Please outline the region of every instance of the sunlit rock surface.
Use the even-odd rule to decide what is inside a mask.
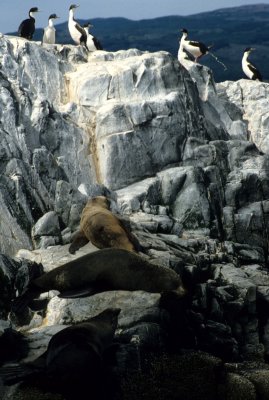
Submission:
[[[180,274],[189,290],[188,300],[184,310],[169,312],[160,306],[160,294],[109,292],[82,299],[67,300],[58,298],[55,292],[43,293],[42,298],[47,304],[43,311],[29,312],[20,320],[13,319],[14,325],[26,332],[31,349],[28,360],[43,352],[51,336],[66,325],[84,320],[112,305],[122,307],[117,336],[121,344],[116,367],[121,371],[130,366],[139,372],[145,349],[161,350],[171,342],[176,349],[184,346],[202,350],[228,361],[253,360],[269,360],[269,321],[267,312],[269,300],[268,249],[269,214],[269,173],[267,100],[268,84],[243,80],[215,85],[211,70],[186,61],[183,67],[166,52],[150,53],[133,49],[111,53],[102,51],[87,54],[79,46],[41,46],[37,43],[1,36],[0,50],[1,69],[0,74],[0,156],[0,251],[3,255],[0,264],[0,292],[1,318],[6,319],[10,308],[10,302],[17,292],[21,293],[31,278],[31,267],[39,263],[48,271],[75,258],[97,249],[89,243],[72,256],[67,251],[74,232],[78,227],[81,211],[89,196],[111,193],[113,210],[128,215],[134,233],[152,262],[174,270]],[[263,364],[254,368],[247,374],[229,364],[225,371],[226,395],[230,396],[238,385],[248,387],[249,399],[263,394],[268,373]],[[6,395],[6,400],[20,394],[13,388]]]
[[[255,81],[250,81],[242,78],[241,80],[234,82],[229,81],[221,83],[217,85],[217,90],[220,97],[222,99],[232,108],[237,109],[242,116],[243,122],[246,128],[246,138],[255,144],[259,150],[267,154],[269,153],[269,139],[268,135],[269,131],[269,113],[268,109],[269,103],[268,99],[269,89],[268,84],[266,83]]]

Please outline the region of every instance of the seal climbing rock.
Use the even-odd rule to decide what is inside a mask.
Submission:
[[[75,235],[72,243],[69,248],[69,252],[73,254],[90,240],[97,248],[107,248],[109,247],[123,249],[135,252],[140,250],[138,241],[131,232],[125,221],[118,215],[113,214],[109,209],[109,202],[107,198],[103,196],[97,196],[97,197],[90,199],[83,210],[81,216],[79,232]]]

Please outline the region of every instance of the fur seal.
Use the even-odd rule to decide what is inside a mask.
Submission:
[[[25,337],[22,333],[15,330],[11,327],[9,327],[0,332],[0,365],[1,365],[7,362],[13,361],[17,361],[24,357],[28,354],[29,348],[27,341],[26,342]]]
[[[85,322],[83,322],[65,328],[54,335],[49,342],[47,349],[42,355],[33,361],[23,364],[23,363],[13,366],[8,366],[0,368],[0,375],[5,385],[12,385],[20,381],[37,382],[43,384],[51,390],[59,391],[69,395],[72,391],[76,398],[85,398],[78,395],[84,385],[89,386],[89,379],[92,386],[99,379],[103,364],[103,357],[106,350],[113,346],[113,340],[118,321],[118,316],[121,310],[118,308],[109,308]]]
[[[141,250],[138,241],[131,232],[125,221],[118,215],[113,214],[109,209],[109,200],[104,196],[98,196],[89,200],[82,211],[80,223],[80,230],[74,237],[68,251],[73,254],[81,247],[90,241],[98,248],[106,248],[110,247],[123,249],[135,252]]]
[[[160,293],[170,291],[174,291],[177,296],[182,297],[184,294],[181,278],[176,272],[171,269],[152,264],[136,253],[121,249],[106,248],[80,257],[54,269],[33,280],[23,294],[13,300],[12,311],[16,313],[22,311],[31,301],[42,293],[51,290],[56,290],[60,292],[60,297],[71,298],[89,296],[98,293],[111,290],[126,290],[130,291],[141,290],[154,293]]]

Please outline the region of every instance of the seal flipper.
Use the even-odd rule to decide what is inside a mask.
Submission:
[[[1,368],[0,369],[0,377],[5,385],[14,385],[14,384],[40,373],[43,369],[31,364],[19,364],[17,365],[8,365]]]
[[[67,290],[68,291],[62,291],[58,296],[58,297],[63,298],[77,298],[90,296],[98,293],[103,292],[109,290],[107,289],[108,285],[106,283],[105,279],[102,279],[102,277],[100,274],[100,279],[98,279],[98,282],[92,282],[89,286],[85,286],[80,288]]]
[[[45,352],[32,362],[19,364],[7,365],[0,368],[0,377],[5,385],[12,385],[26,379],[31,378],[38,375],[44,371],[46,364],[45,364],[47,352],[46,350]]]
[[[70,290],[61,292],[58,296],[60,298],[78,298],[90,296],[100,292],[91,287],[92,286],[80,289],[78,289]]]
[[[85,235],[83,231],[79,230],[74,236],[71,244],[68,249],[70,254],[75,254],[78,249],[79,249],[88,243],[89,241]]]

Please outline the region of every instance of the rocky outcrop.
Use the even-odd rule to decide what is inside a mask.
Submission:
[[[1,203],[0,247],[3,252],[12,255],[20,248],[31,248],[33,244],[41,246],[61,243],[61,234],[36,240],[31,235],[32,226],[47,212],[57,212],[63,240],[68,240],[68,233],[74,229],[87,196],[96,193],[96,183],[119,191],[119,197],[130,190],[136,190],[154,180],[150,187],[151,197],[160,190],[162,198],[142,200],[146,214],[160,215],[166,231],[176,232],[201,230],[220,238],[245,243],[255,229],[255,245],[265,248],[267,240],[267,156],[261,153],[247,140],[251,137],[258,146],[266,139],[266,117],[259,132],[259,141],[255,139],[257,124],[243,121],[255,108],[241,104],[236,99],[249,99],[253,84],[263,88],[264,95],[267,84],[247,82],[219,84],[217,91],[210,70],[198,65],[188,64],[189,73],[166,53],[143,53],[135,49],[113,53],[97,52],[87,56],[80,48],[50,46],[44,47],[16,38],[2,37],[1,56],[1,124],[2,146]],[[260,93],[257,104],[262,103],[264,97]],[[255,112],[255,118],[261,121],[261,113]],[[174,219],[164,224],[166,215]],[[246,89],[246,95],[241,96],[241,87]],[[253,185],[257,187],[256,191],[251,190]]]
[[[117,189],[154,174],[168,165],[181,161],[186,138],[191,135],[195,137],[207,138],[217,135],[214,131],[207,131],[205,121],[195,87],[185,71],[181,69],[168,53],[160,52],[155,54],[143,53],[137,50],[119,52],[112,54],[98,54],[90,58],[88,64],[82,64],[76,71],[67,74],[69,95],[72,101],[79,105],[82,112],[80,116],[80,123],[86,124],[92,143],[95,148],[95,166],[98,177],[105,185],[112,189]]]
[[[0,88],[1,137],[0,232],[0,250],[3,254],[0,269],[0,286],[1,318],[6,318],[16,291],[21,292],[31,278],[31,266],[41,263],[47,271],[96,248],[90,244],[80,249],[74,257],[67,253],[67,247],[78,224],[81,211],[89,195],[110,194],[113,210],[128,216],[134,232],[151,261],[173,269],[181,275],[188,292],[182,306],[161,303],[159,294],[116,292],[103,293],[84,299],[66,300],[58,298],[54,292],[43,295],[35,312],[29,312],[19,320],[12,318],[13,324],[24,325],[33,349],[44,350],[52,334],[67,324],[79,322],[112,305],[121,308],[117,338],[120,343],[117,365],[118,376],[130,365],[139,375],[148,353],[185,347],[208,352],[225,361],[268,360],[269,344],[268,294],[269,164],[266,133],[267,120],[263,110],[266,99],[267,84],[247,81],[227,82],[215,85],[210,69],[188,62],[183,67],[166,52],[148,53],[134,49],[112,53],[96,52],[88,55],[77,46],[41,46],[16,38],[2,37]],[[264,395],[265,377],[260,384],[257,370],[267,370],[263,364],[247,374],[227,367],[224,372],[227,398],[232,396],[237,385],[248,387],[249,399]],[[218,384],[214,381],[208,390],[208,397],[217,398]],[[214,373],[224,368],[216,361]],[[16,259],[9,258],[21,248]]]
[[[64,72],[70,69],[57,53],[51,52],[35,43],[31,43],[22,39],[1,37],[0,57],[1,61],[0,87],[1,93],[0,107],[1,119],[0,133],[1,137],[1,196],[0,207],[1,211],[0,244],[1,251],[8,254],[13,254],[20,248],[31,248],[31,228],[38,219],[48,211],[53,210],[63,201],[59,199],[69,193],[70,207],[75,205],[78,197],[77,188],[83,181],[91,181],[90,170],[86,148],[83,149],[84,132],[63,114],[58,111],[65,93]],[[66,203],[64,212],[68,212]]]
[[[28,285],[30,280],[33,279],[43,273],[43,268],[41,264],[29,261],[23,259],[17,260],[11,258],[1,253],[0,258],[0,318],[7,319],[8,315],[10,311],[10,304],[12,299],[16,296],[16,291],[20,294],[27,285]]]

